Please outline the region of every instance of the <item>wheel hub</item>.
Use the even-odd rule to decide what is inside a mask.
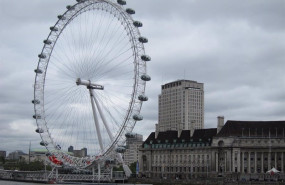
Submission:
[[[93,83],[89,80],[82,80],[81,78],[77,78],[76,83],[79,87],[79,85],[83,85],[85,86],[89,89],[95,89],[104,90],[104,86],[97,84]]]

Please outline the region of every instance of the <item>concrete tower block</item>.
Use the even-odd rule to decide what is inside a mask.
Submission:
[[[217,119],[217,132],[218,134],[224,125],[224,116],[218,116]]]
[[[155,124],[155,139],[157,139],[159,131],[159,125],[157,124]]]

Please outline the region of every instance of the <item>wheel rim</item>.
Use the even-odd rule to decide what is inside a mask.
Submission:
[[[132,18],[118,5],[108,1],[90,0],[68,7],[69,10],[59,17],[59,21],[53,26],[43,48],[39,61],[37,69],[43,73],[36,73],[34,100],[38,100],[41,103],[35,105],[35,112],[38,128],[42,129],[41,137],[49,152],[61,159],[64,164],[73,166],[84,167],[88,166],[87,161],[91,162],[98,159],[98,156],[105,157],[112,154],[115,146],[124,144],[124,134],[133,130],[136,120],[132,119],[132,115],[139,114],[142,102],[137,100],[139,95],[144,94],[145,88],[145,81],[141,80],[140,76],[146,74],[146,62],[140,58],[144,53],[144,49],[143,45],[139,40],[140,34],[137,28],[133,24]],[[104,86],[103,92],[98,90],[94,91],[97,102],[97,106],[101,108],[104,115],[112,131],[113,139],[107,138],[106,128],[100,121],[100,132],[103,136],[104,151],[100,151],[98,147],[98,134],[96,135],[88,88],[76,85],[76,78],[86,79]],[[90,156],[81,158],[67,155],[66,150],[71,144],[76,149],[87,148]]]

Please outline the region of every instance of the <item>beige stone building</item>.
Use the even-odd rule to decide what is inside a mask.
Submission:
[[[284,178],[284,170],[285,166],[284,162],[285,148],[285,121],[227,121],[223,127],[223,117],[218,117],[218,129],[197,129],[191,137],[190,130],[176,131],[154,132],[150,134],[142,146],[140,156],[140,175],[153,178],[166,178],[175,179],[173,178],[185,179],[201,177],[216,177],[221,176],[234,179],[255,180],[263,180],[267,178],[273,178],[267,172],[274,167],[280,171],[277,178]]]
[[[143,136],[139,134],[135,134],[134,137],[130,137],[126,139],[126,144],[127,148],[125,152],[123,153],[123,157],[125,164],[129,165],[134,162],[137,162],[139,159],[139,149],[141,146],[143,142]]]
[[[212,167],[210,161],[212,161],[212,154],[211,145],[213,136],[215,136],[217,132],[217,129],[196,129],[191,137],[190,130],[184,130],[180,132],[176,131],[168,131],[164,132],[152,133],[143,144],[140,155],[140,172],[142,176],[154,178],[172,178],[186,179],[191,178],[194,174],[211,172],[210,171]]]
[[[161,93],[159,96],[159,116],[157,128],[160,132],[171,130],[191,130],[193,134],[193,129],[200,129],[204,128],[204,90],[203,83],[199,83],[195,81],[187,80],[178,80],[173,82],[168,83],[161,86]]]

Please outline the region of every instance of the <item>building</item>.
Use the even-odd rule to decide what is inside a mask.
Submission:
[[[26,156],[27,154],[20,150],[16,150],[16,151],[9,153],[8,158],[8,159],[13,160],[20,160],[18,159],[22,158],[22,156]]]
[[[0,151],[0,157],[6,158],[6,151]]]
[[[147,139],[143,144],[139,161],[140,165],[140,175],[152,178],[156,178],[175,179],[173,178],[186,179],[193,178],[193,175],[199,174],[201,172],[210,172],[211,167],[212,155],[211,145],[213,136],[217,135],[217,128],[211,129],[196,129],[191,137],[190,130],[183,130],[182,132],[174,131],[168,131],[156,133],[155,132],[151,133]]]
[[[131,163],[136,162],[139,160],[139,149],[141,146],[143,142],[143,136],[139,134],[134,134],[134,136],[132,137],[127,137],[126,142],[126,150],[123,154],[123,158],[126,165],[130,165]]]
[[[178,81],[171,82],[161,86],[161,93],[159,96],[159,114],[158,125],[156,125],[156,129],[160,132],[171,130],[191,130],[192,135],[195,129],[204,129],[204,90],[203,83],[199,83],[195,81],[185,80],[176,80]]]
[[[228,121],[223,126],[223,117],[218,117],[217,129],[197,129],[191,137],[190,130],[183,130],[180,135],[178,131],[152,132],[143,144],[140,153],[140,175],[155,178],[166,178],[175,179],[173,178],[186,179],[200,177],[214,177],[221,176],[234,179],[246,179],[263,180],[273,178],[265,173],[274,167],[280,171],[278,178],[285,180],[284,176],[285,162],[284,164],[285,150],[285,121]]]
[[[68,148],[68,152],[72,152],[73,154],[74,147],[73,146],[69,146]]]
[[[29,154],[21,155],[21,160],[23,160],[27,162],[42,161],[46,161],[47,157],[46,153],[47,154],[48,153],[47,149],[31,149],[30,152],[30,157]]]
[[[274,167],[284,175],[284,169],[285,165],[284,161],[285,149],[285,121],[230,121],[225,124],[217,135],[213,138],[212,145],[212,150],[215,154],[215,160],[211,162],[215,168],[211,170],[213,171],[226,174],[231,173],[239,173],[244,174],[245,178],[249,178],[250,173],[252,178],[258,179],[263,178],[263,174]]]
[[[71,153],[76,157],[86,157],[87,155],[87,148],[83,148],[80,150],[74,150],[74,147],[73,146],[69,146],[68,148],[68,152]]]

